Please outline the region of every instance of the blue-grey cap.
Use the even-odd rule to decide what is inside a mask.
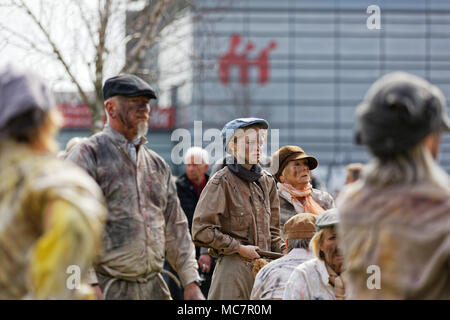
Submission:
[[[264,129],[268,129],[269,125],[269,123],[265,120],[261,118],[237,118],[227,123],[223,128],[221,132],[221,136],[222,136],[225,148],[227,148],[226,147],[236,131],[236,130],[247,127],[254,124],[261,124]]]
[[[51,92],[43,80],[37,75],[33,73],[23,71],[11,65],[8,65],[1,70],[0,71],[0,128],[2,128],[12,119],[27,111],[36,108],[45,111],[49,109],[55,105],[54,98]]]
[[[337,208],[332,208],[327,210],[318,216],[318,217],[315,224],[316,230],[316,232],[325,227],[328,227],[333,226],[339,223],[339,217]]]

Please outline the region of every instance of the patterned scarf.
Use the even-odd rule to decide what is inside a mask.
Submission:
[[[345,298],[345,285],[340,275],[337,275],[335,271],[330,267],[326,264],[325,263],[329,276],[329,282],[333,288],[334,293],[337,300],[344,300]]]
[[[277,183],[278,188],[283,196],[290,200],[291,203],[294,207],[296,212],[299,213],[307,212],[319,215],[320,214],[325,211],[311,196],[312,189],[312,185],[310,183],[304,188],[300,190],[295,188],[291,185],[286,183]]]

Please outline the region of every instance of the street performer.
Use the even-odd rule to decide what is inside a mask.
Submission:
[[[222,131],[223,140],[227,151],[233,155],[234,159],[212,177],[206,186],[201,195],[195,211],[192,230],[194,242],[199,245],[212,248],[209,250],[219,257],[213,276],[208,298],[214,300],[231,299],[249,300],[254,280],[252,272],[252,261],[260,257],[258,250],[281,252],[285,246],[280,236],[279,217],[279,200],[275,182],[272,176],[261,168],[259,164],[260,153],[267,134],[268,123],[265,119],[251,118],[242,118],[233,120],[226,124]]]
[[[161,274],[166,253],[169,262],[180,277],[184,290],[184,299],[204,299],[198,285],[200,280],[194,247],[188,228],[188,222],[179,202],[175,185],[169,166],[160,156],[145,146],[150,107],[149,102],[156,97],[154,90],[143,80],[133,75],[120,75],[109,79],[104,83],[103,91],[108,120],[103,131],[80,143],[69,152],[67,158],[85,169],[99,184],[107,201],[108,213],[105,235],[103,239],[103,253],[95,267],[97,277],[105,299],[170,299],[170,292]]]

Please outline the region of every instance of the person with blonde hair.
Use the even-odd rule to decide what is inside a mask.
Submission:
[[[238,299],[249,300],[254,280],[252,272],[254,260],[260,258],[258,250],[271,251],[280,253],[285,247],[280,235],[279,222],[279,200],[274,180],[259,164],[261,150],[267,135],[268,121],[258,118],[240,118],[227,122],[222,131],[223,141],[227,151],[233,156],[233,161],[217,172],[208,182],[202,192],[194,214],[192,230],[194,242],[199,246],[208,247],[211,253],[218,258],[213,276],[208,298],[213,300],[232,299]]]
[[[294,269],[287,283],[284,293],[283,300],[341,300],[345,298],[345,286],[341,275],[344,269],[343,259],[339,248],[339,244],[336,227],[339,222],[338,212],[336,208],[332,208],[319,215],[316,221],[316,232],[310,242],[310,247],[315,257],[314,259],[304,262]]]
[[[32,73],[26,73],[9,66],[0,72],[0,175],[2,183],[0,189],[0,299],[95,299],[95,293],[92,287],[88,285],[89,269],[101,248],[101,240],[106,212],[105,204],[100,188],[84,171],[75,166],[56,159],[57,144],[55,136],[62,122],[50,92],[41,79]]]

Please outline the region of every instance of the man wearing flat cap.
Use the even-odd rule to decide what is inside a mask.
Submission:
[[[217,172],[208,182],[201,195],[194,213],[192,231],[194,240],[197,245],[210,248],[212,254],[219,257],[213,276],[208,298],[214,300],[230,299],[234,300],[238,299],[249,300],[254,280],[252,272],[252,260],[259,258],[258,249],[268,251],[281,252],[285,246],[280,237],[279,222],[279,201],[274,180],[268,173],[261,169],[259,162],[262,146],[265,141],[268,124],[266,120],[255,118],[241,118],[233,120],[226,124],[222,132],[223,141],[227,151],[233,156],[233,161]]]
[[[301,147],[288,145],[281,148],[272,155],[271,164],[271,170],[277,182],[278,192],[280,199],[280,226],[282,229],[287,220],[297,214],[307,212],[317,215],[330,208],[334,207],[334,201],[332,197],[329,193],[313,188],[311,184],[311,171],[315,169],[318,165],[318,160],[314,157],[307,154]]]
[[[402,72],[395,72],[382,77],[371,86],[364,100],[357,109],[356,142],[366,145],[374,159],[363,168],[360,179],[346,187],[341,193],[337,201],[341,220],[339,231],[344,258],[347,265],[347,276],[346,283],[350,299],[450,299],[450,187],[448,174],[441,169],[435,160],[438,154],[441,134],[450,130],[450,121],[447,115],[445,97],[438,88],[422,78]],[[377,266],[378,272],[371,274],[366,273],[370,266]]]
[[[187,219],[181,208],[169,166],[161,157],[145,145],[147,141],[145,137],[147,133],[150,107],[149,101],[156,98],[154,90],[143,80],[133,75],[120,75],[106,80],[103,90],[108,121],[102,132],[94,135],[87,141],[81,142],[68,153],[67,158],[85,169],[97,182],[101,188],[107,201],[108,211],[106,230],[103,240],[103,253],[95,267],[100,286],[106,299],[170,299],[170,294],[161,274],[166,253],[169,262],[177,272],[185,289],[184,294],[185,299],[204,299],[197,284],[200,279],[198,272],[194,246],[189,232]]]
[[[251,296],[251,300],[282,300],[286,285],[293,270],[299,265],[315,257],[309,249],[309,244],[311,239],[315,233],[315,227],[316,215],[309,213],[299,213],[290,218],[284,225],[284,231],[288,253],[284,256],[271,262],[262,268],[256,276]]]

